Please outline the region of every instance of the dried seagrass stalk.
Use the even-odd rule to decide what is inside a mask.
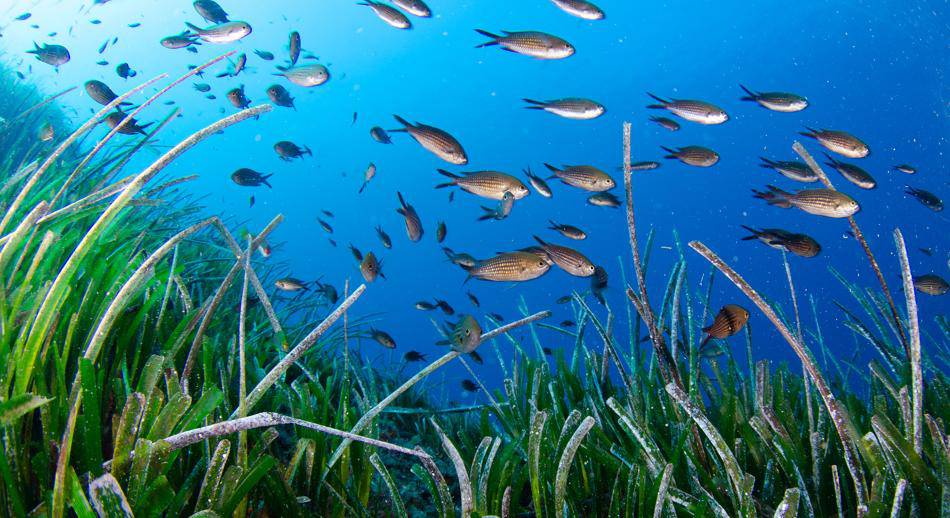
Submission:
[[[899,229],[895,229],[894,237],[901,268],[904,294],[905,294],[909,329],[909,358],[911,370],[912,386],[912,441],[915,452],[922,454],[923,428],[923,400],[924,396],[923,379],[921,363],[921,342],[915,290],[903,236]]]
[[[577,451],[580,447],[582,442],[596,423],[594,417],[588,416],[581,423],[565,447],[558,465],[555,481],[555,513],[558,518],[562,518],[565,516],[564,507],[565,494],[567,486],[569,472]]]

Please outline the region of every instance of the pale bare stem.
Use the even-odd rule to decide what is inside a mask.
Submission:
[[[797,337],[800,342],[804,344],[804,337],[802,331],[800,316],[795,287],[793,281],[787,252],[783,248],[782,253],[783,262],[789,287],[790,294],[795,318]],[[814,412],[812,407],[811,388],[811,384],[807,372],[803,365],[803,381],[808,422],[809,438],[815,431],[815,427]],[[813,463],[817,463],[816,451],[812,451],[812,457]]]
[[[172,451],[209,439],[252,429],[270,427],[280,425],[295,425],[340,437],[423,459],[432,459],[429,455],[422,451],[407,448],[375,439],[354,434],[341,430],[272,412],[263,412],[245,417],[221,422],[211,425],[179,433],[161,440],[169,445]]]
[[[316,342],[366,290],[366,284],[362,284],[315,328],[305,337],[283,358],[268,372],[248,395],[245,401],[246,410],[253,408],[263,395],[290,367],[294,363],[313,346]]]
[[[130,96],[163,78],[168,74],[161,74],[152,79],[119,96],[94,115],[62,142],[58,148],[40,165],[25,184],[21,188],[17,196],[8,208],[6,213],[0,223],[0,234],[4,231],[29,193],[46,171],[78,138],[100,122],[98,120]]]
[[[400,386],[364,414],[352,428],[351,433],[359,433],[369,425],[375,417],[400,396],[421,380],[460,355],[458,351],[450,351],[429,365],[407,380]],[[542,311],[497,328],[481,335],[481,343],[519,327],[550,316],[551,311]],[[349,445],[351,441],[344,439],[334,452],[328,461],[321,476],[321,480],[325,479],[327,475]],[[363,285],[353,294],[361,293]]]
[[[653,514],[654,518],[662,518],[666,501],[666,496],[670,483],[672,477],[673,465],[668,463],[665,468],[662,475]]]
[[[64,183],[49,205],[54,206],[59,199],[65,192],[74,179],[80,174],[82,170],[88,163],[105,145],[109,141],[128,123],[132,121],[137,115],[163,95],[182,82],[228,56],[233,54],[237,51],[231,51],[209,61],[202,65],[195,68],[178,78],[149,98],[124,118],[101,140],[95,146],[76,167]],[[176,108],[173,113],[172,117],[181,110]]]
[[[908,359],[911,355],[906,335],[894,301],[880,267],[856,221],[853,216],[849,216],[848,220],[856,239],[861,245],[880,284],[892,314],[893,322],[897,329]],[[827,175],[801,143],[795,141],[792,148],[807,164],[825,185],[829,189],[836,190]]]
[[[239,379],[239,400],[237,412],[239,419],[246,416],[245,398],[246,392],[246,363],[245,350],[248,286],[250,267],[250,258],[253,251],[253,239],[248,235],[247,242],[247,248],[244,254],[244,272],[240,302],[238,341]],[[245,469],[247,464],[247,456],[246,431],[241,431],[238,435],[238,465]]]
[[[555,513],[558,518],[561,518],[565,515],[564,510],[564,504],[569,472],[577,451],[580,447],[583,440],[588,434],[597,421],[591,416],[587,416],[577,428],[565,447],[558,464],[555,480]]]
[[[441,440],[443,448],[451,460],[455,469],[460,491],[461,509],[461,514],[462,518],[466,518],[470,516],[474,508],[473,499],[473,492],[469,476],[464,462],[456,447],[439,426],[433,418],[429,420],[435,429]]]
[[[910,340],[909,355],[912,383],[912,433],[914,450],[918,454],[922,454],[923,428],[923,404],[924,392],[921,362],[921,342],[915,290],[903,235],[899,229],[894,229],[894,236],[895,243],[898,253],[906,302]]]
[[[851,433],[854,428],[846,409],[837,401],[826,381],[804,345],[796,339],[774,311],[756,291],[733,269],[701,242],[693,241],[688,245],[701,255],[722,272],[764,313],[795,352],[811,377],[834,423],[843,448],[843,453],[854,483],[859,515],[866,511],[868,498],[864,475]]]
[[[166,182],[148,191],[145,195],[148,196],[153,196],[158,193],[164,190],[177,185],[195,180],[199,178],[199,175],[195,174],[179,178],[174,179]]]

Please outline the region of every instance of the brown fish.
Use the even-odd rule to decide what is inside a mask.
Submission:
[[[710,167],[716,164],[719,160],[719,154],[707,147],[695,146],[687,146],[675,149],[668,148],[664,146],[659,146],[670,154],[663,157],[670,159],[677,159],[685,164],[698,167]]]
[[[451,179],[452,181],[436,185],[437,189],[456,186],[469,193],[482,197],[495,200],[502,200],[506,191],[511,193],[515,199],[521,199],[530,194],[528,188],[516,177],[497,171],[484,171],[464,172],[460,175],[441,169],[436,169],[439,173]]]
[[[822,146],[831,151],[840,154],[849,158],[864,158],[870,154],[870,149],[865,143],[856,137],[844,131],[823,129],[817,130],[806,127],[807,131],[799,134],[816,139]]]
[[[116,111],[109,114],[103,121],[108,125],[110,129],[114,129],[119,126],[117,133],[128,135],[141,134],[146,135],[145,128],[151,125],[151,122],[140,125],[135,118],[131,118],[125,122],[121,122],[128,116],[125,113]]]
[[[250,105],[250,100],[246,97],[244,89],[244,84],[227,92],[226,96],[230,103],[236,108],[241,109],[247,109]]]
[[[678,131],[681,127],[679,123],[671,119],[664,117],[660,117],[652,116],[648,119],[653,122],[654,122],[665,129],[669,131]]]
[[[555,174],[551,178],[558,178],[563,182],[568,185],[592,192],[601,192],[613,189],[616,185],[615,181],[606,173],[595,167],[587,165],[566,165],[559,169],[551,164],[545,163],[544,165]]]
[[[304,154],[312,156],[312,151],[306,146],[299,146],[292,142],[288,141],[280,141],[274,144],[274,149],[281,160],[289,161],[295,158],[302,158]]]
[[[369,330],[370,338],[386,348],[393,349],[396,347],[396,341],[392,337],[392,336],[385,332],[375,328],[370,328]]]
[[[360,271],[363,277],[366,282],[373,282],[377,276],[382,277],[384,280],[386,278],[382,271],[382,263],[378,261],[373,252],[367,252],[360,263]]]
[[[557,223],[552,220],[549,220],[550,225],[549,229],[557,231],[567,238],[577,240],[583,240],[587,238],[586,232],[579,228],[571,225]]]
[[[819,243],[808,235],[789,232],[782,229],[772,228],[755,229],[744,225],[741,226],[752,234],[740,239],[745,240],[749,240],[756,239],[773,248],[787,251],[804,258],[811,258],[816,256],[821,252],[821,247]]]
[[[916,290],[922,293],[933,296],[938,296],[946,294],[950,289],[950,284],[943,278],[935,274],[926,274],[924,275],[913,277],[913,283]]]
[[[539,195],[547,198],[551,198],[554,195],[549,186],[544,179],[536,175],[534,175],[529,167],[523,170],[528,178],[531,185]]]
[[[477,260],[473,266],[460,265],[468,272],[468,279],[473,278],[490,281],[505,282],[517,282],[530,280],[540,277],[550,269],[550,264],[543,258],[535,253],[517,251],[501,253],[491,258],[483,260]]]
[[[826,164],[838,171],[846,179],[857,186],[866,189],[874,189],[877,185],[875,179],[865,170],[855,165],[841,162],[832,157],[826,153],[825,155],[829,161]]]
[[[109,104],[118,97],[111,89],[109,86],[102,82],[97,80],[90,80],[85,83],[84,86],[87,93],[94,101],[104,106]],[[131,102],[122,102],[119,106],[127,105],[131,105]]]
[[[808,189],[799,191],[793,194],[782,190],[769,184],[767,192],[753,190],[755,198],[766,200],[768,204],[782,208],[796,207],[810,214],[834,218],[845,218],[851,216],[860,210],[859,204],[852,198],[836,190],[824,189]]]
[[[617,196],[609,192],[601,192],[599,193],[593,194],[586,199],[588,203],[595,206],[604,207],[616,208],[621,206],[621,201]]]
[[[728,114],[721,108],[705,101],[680,99],[672,99],[666,100],[648,92],[647,94],[659,103],[648,105],[647,108],[654,109],[666,109],[671,113],[683,119],[688,121],[706,125],[712,125],[721,124],[729,120]]]
[[[566,58],[574,54],[575,50],[571,44],[564,40],[552,35],[536,31],[522,31],[516,32],[502,31],[503,35],[498,35],[479,29],[475,29],[478,33],[492,40],[475,47],[480,48],[497,45],[508,51],[541,59],[561,59]]]
[[[936,212],[942,211],[944,207],[943,201],[938,196],[931,192],[925,190],[907,186],[905,193],[913,197],[926,207]]]
[[[444,130],[419,123],[414,125],[397,115],[393,116],[404,128],[389,130],[391,132],[406,132],[424,148],[447,162],[457,165],[463,165],[468,163],[468,157],[458,140]]]
[[[404,216],[407,234],[410,240],[416,242],[420,240],[424,233],[420,218],[413,207],[406,202],[400,192],[396,192],[401,206],[396,212]]]
[[[595,267],[591,261],[579,251],[566,247],[545,242],[537,236],[533,237],[541,246],[554,262],[558,266],[573,276],[588,277],[594,274]]]
[[[390,236],[380,227],[382,226],[376,226],[376,232],[384,248],[390,249],[392,248],[392,244]]]
[[[438,243],[441,243],[446,239],[447,229],[445,221],[439,221],[436,232],[436,238]]]
[[[552,0],[553,3],[564,12],[579,18],[592,21],[605,19],[605,13],[598,7],[589,1],[583,0]]]
[[[808,107],[808,102],[806,98],[795,94],[783,92],[756,92],[751,90],[740,84],[739,86],[747,95],[741,98],[741,100],[754,102],[767,109],[774,111],[788,113],[801,111]]]
[[[370,0],[364,0],[357,5],[369,6],[380,19],[392,27],[399,29],[411,29],[412,26],[410,20],[398,10],[388,5]]]
[[[818,176],[808,165],[802,162],[792,161],[774,161],[763,157],[759,157],[762,162],[761,167],[774,170],[787,178],[800,182],[811,183],[818,181]]]
[[[740,306],[731,304],[722,307],[711,325],[702,329],[707,335],[701,343],[700,348],[703,348],[711,338],[724,339],[734,335],[740,331],[747,323],[750,315],[748,311]]]

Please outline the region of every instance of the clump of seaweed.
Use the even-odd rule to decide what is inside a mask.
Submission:
[[[195,200],[177,187],[189,178],[162,177],[177,157],[227,127],[267,113],[269,105],[251,107],[213,123],[168,150],[146,169],[122,176],[129,159],[174,119],[175,111],[131,145],[115,145],[113,131],[84,153],[80,142],[100,118],[95,116],[54,147],[36,145],[33,130],[54,106],[21,94],[9,76],[0,75],[0,86],[23,106],[1,105],[0,148],[13,150],[2,163],[0,242],[0,366],[0,435],[0,508],[5,515],[103,515],[538,516],[883,516],[938,516],[950,507],[950,452],[947,365],[950,322],[938,316],[939,337],[921,331],[903,236],[894,231],[907,308],[903,313],[892,300],[877,261],[869,255],[884,291],[859,288],[834,271],[856,300],[839,303],[846,324],[881,356],[870,364],[865,395],[847,386],[848,371],[826,348],[813,299],[814,326],[803,324],[789,264],[784,262],[794,319],[788,318],[777,293],[767,299],[699,240],[688,244],[739,288],[771,322],[778,333],[744,330],[746,363],[737,362],[728,347],[700,348],[701,328],[711,311],[712,280],[703,294],[686,273],[693,261],[678,240],[679,260],[666,277],[666,290],[653,306],[647,287],[652,231],[642,251],[638,240],[630,162],[630,125],[623,126],[627,217],[635,285],[627,286],[629,349],[612,336],[618,315],[608,306],[596,312],[581,293],[573,294],[576,328],[566,329],[540,322],[550,314],[522,306],[523,318],[483,333],[481,353],[494,357],[505,378],[502,388],[482,391],[486,404],[438,409],[415,386],[457,358],[479,383],[476,371],[454,350],[405,379],[380,372],[349,352],[348,339],[359,335],[362,322],[349,316],[368,287],[359,284],[334,308],[322,299],[277,303],[267,289],[276,267],[256,260],[255,251],[282,220],[280,215],[242,243],[230,233],[235,222],[200,215]],[[802,362],[804,374],[753,359],[781,336]],[[545,333],[569,337],[574,346],[545,355]],[[202,67],[197,67],[139,105],[133,116]],[[646,327],[651,347],[637,346],[640,326]],[[143,89],[149,82],[118,98],[117,103]]]

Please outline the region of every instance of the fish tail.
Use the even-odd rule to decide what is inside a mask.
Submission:
[[[262,183],[269,188],[272,188],[272,185],[266,180],[269,178],[274,175],[272,174],[268,174],[266,175],[262,175],[261,180]]]
[[[670,148],[663,146],[659,146],[662,147],[660,148],[670,154],[664,156],[664,158],[669,159],[673,159],[677,158],[676,151]]]
[[[552,165],[548,163],[544,163],[545,167],[549,169],[550,171],[554,173],[554,176],[548,177],[551,178],[556,178],[558,172],[559,174],[560,170]]]
[[[198,27],[194,25],[189,22],[185,22],[185,24],[190,30],[194,31],[198,34],[200,34],[202,30]]]
[[[481,48],[489,46],[498,45],[498,40],[500,36],[481,29],[475,29],[476,32],[486,37],[491,38],[491,41],[481,44],[476,46],[476,48]]]
[[[533,235],[533,237],[542,247],[546,247],[548,244],[539,237],[535,235]]]
[[[407,128],[413,127],[413,125],[398,115],[392,115],[397,121],[405,127],[400,129],[396,129],[388,130],[386,131],[393,132],[407,132],[408,130]]]
[[[437,169],[437,173],[438,172],[444,176],[445,176],[454,180],[461,178],[460,176],[443,169]],[[440,184],[444,187],[445,186],[455,185],[454,181],[447,184]],[[438,189],[442,187],[437,186]]]
[[[666,100],[647,91],[647,95],[656,100],[659,104],[652,104],[647,106],[647,108],[654,109],[665,109],[670,102]]]
[[[800,135],[812,138],[817,138],[816,134],[817,135],[818,131],[816,130],[806,126],[805,129],[806,127],[807,132],[800,132]]]
[[[397,191],[397,196],[400,203],[402,207],[404,210],[407,205],[401,193],[402,192]]]
[[[749,240],[756,239],[761,233],[753,228],[745,225],[740,225],[741,227],[751,233],[752,235],[745,237],[741,238],[741,240]]]
[[[361,186],[359,190],[358,189],[358,194],[361,194],[364,190],[367,185],[367,182],[364,182]]]
[[[546,104],[545,102],[535,100],[527,98],[521,99],[532,106],[525,106],[526,109],[543,110]]]
[[[740,88],[745,91],[748,95],[740,98],[740,100],[747,101],[755,101],[757,96],[755,93],[743,85],[739,84]]]
[[[825,163],[831,167],[835,167],[840,163],[836,159],[827,153],[823,153],[824,155],[828,160],[829,161]]]
[[[313,155],[311,150],[308,146],[304,146],[302,151],[312,157]]]
[[[769,168],[773,168],[776,164],[776,162],[764,157],[759,157],[762,162],[765,162],[762,164],[760,164],[760,167]]]

